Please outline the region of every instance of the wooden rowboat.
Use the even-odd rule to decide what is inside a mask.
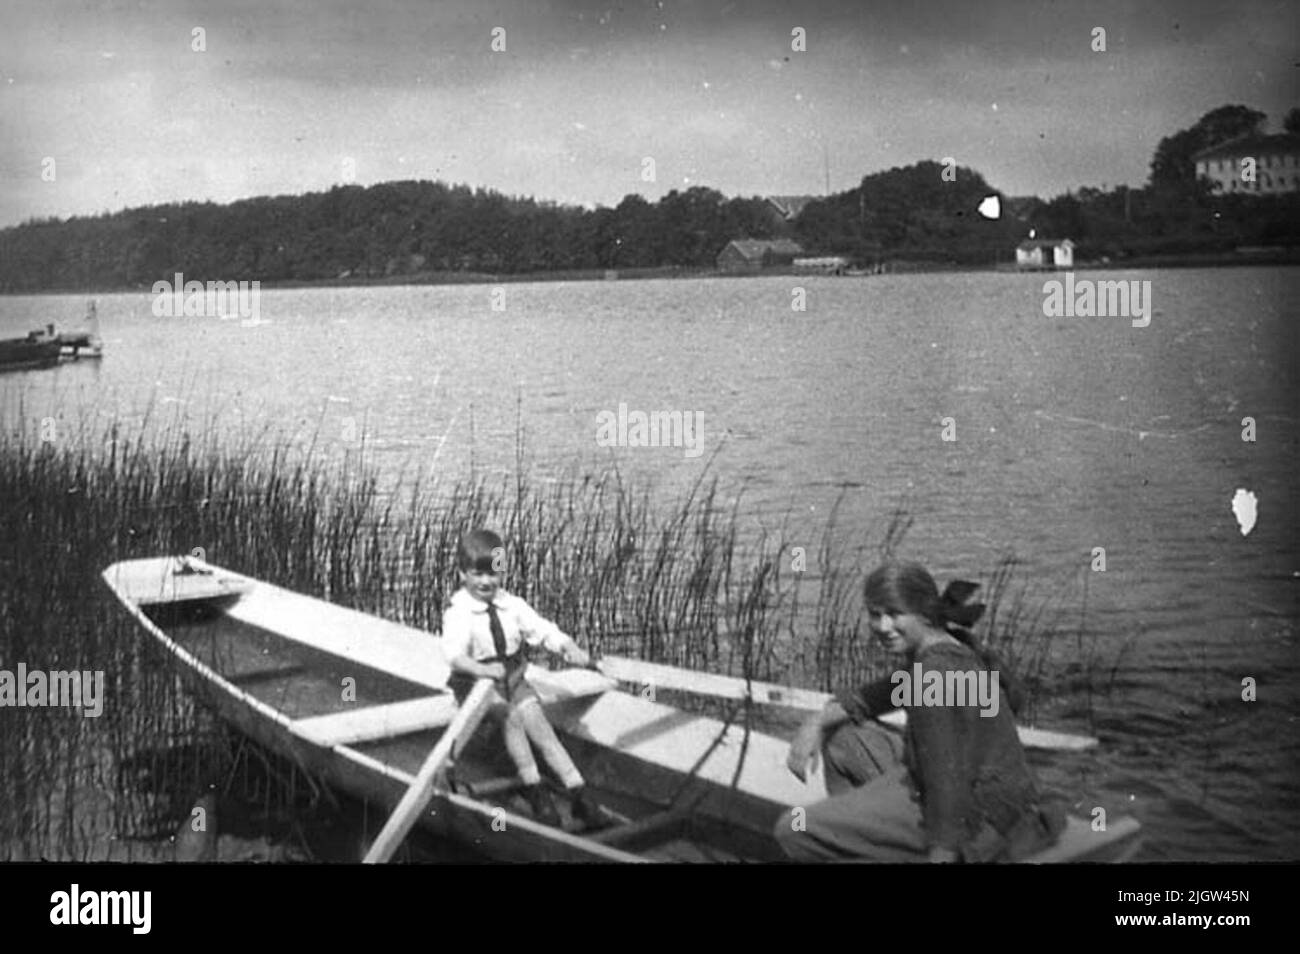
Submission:
[[[196,689],[226,720],[262,745],[295,759],[304,769],[359,798],[394,807],[407,795],[429,756],[458,713],[446,683],[450,671],[436,636],[309,597],[191,558],[162,557],[119,562],[102,573],[110,589],[142,626],[183,664]],[[819,774],[801,783],[784,768],[788,744],[780,739],[656,702],[645,693],[623,691],[614,677],[590,670],[550,671],[531,665],[526,676],[541,697],[548,716],[613,825],[594,834],[574,831],[567,805],[559,805],[564,827],[541,825],[529,815],[498,732],[487,724],[470,734],[455,758],[454,781],[442,777],[418,820],[422,827],[497,859],[533,861],[782,861],[772,830],[781,817],[827,796]],[[1139,825],[1125,817],[1098,831],[1074,818],[1058,843],[1035,861],[1126,860],[1138,848]],[[662,666],[661,685],[709,676]]]

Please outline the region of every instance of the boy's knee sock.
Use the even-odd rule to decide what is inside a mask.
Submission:
[[[565,756],[563,762],[568,764],[557,764],[559,760],[547,762],[555,772],[566,789],[576,789],[585,785],[585,780],[577,768],[561,749],[561,753]]]
[[[546,762],[566,789],[575,789],[584,785],[585,781],[582,775],[566,751],[557,739],[552,744],[539,746]]]
[[[540,784],[541,780],[540,772],[535,762],[530,759],[530,763],[526,766],[517,766],[517,771],[521,782],[526,786],[536,786]]]
[[[531,701],[517,710],[527,735],[538,748],[546,762],[567,789],[577,788],[584,784],[583,777],[559,740],[541,708],[540,704],[535,701]]]
[[[540,781],[540,773],[532,754],[528,738],[521,721],[511,714],[503,725],[503,735],[507,750],[516,768],[521,781],[526,785],[537,785]]]

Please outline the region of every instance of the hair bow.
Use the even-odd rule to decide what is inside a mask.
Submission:
[[[985,604],[967,602],[980,587],[980,584],[962,580],[953,580],[946,587],[941,597],[942,610],[945,621],[969,628],[973,626],[981,617],[985,609]]]

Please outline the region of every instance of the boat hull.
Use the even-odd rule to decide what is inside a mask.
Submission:
[[[157,558],[115,564],[104,571],[105,582],[142,627],[179,662],[190,685],[226,721],[264,747],[283,754],[337,789],[392,810],[406,793],[456,710],[445,684],[450,671],[435,636],[298,594],[199,561]],[[614,680],[586,670],[551,672],[530,665],[528,675],[560,737],[592,789],[621,825],[613,832],[589,836],[534,822],[511,785],[515,774],[496,731],[485,724],[457,756],[456,777],[469,791],[438,787],[418,824],[500,861],[781,861],[772,828],[793,808],[827,797],[820,775],[799,782],[785,769],[787,742],[744,727],[682,711],[617,689]],[[1063,839],[1036,861],[1107,860],[1130,854],[1136,844],[1137,822],[1123,818],[1099,834],[1076,818]]]
[[[448,792],[436,792],[420,818],[420,826],[428,832],[482,852],[485,857],[501,861],[524,862],[638,862],[644,859],[620,852],[594,849],[586,840],[563,835],[498,806]],[[259,744],[292,759],[300,768],[354,798],[383,806],[388,812],[395,808],[416,777],[394,766],[366,759],[362,754],[341,746],[331,750],[305,741],[206,679],[190,679],[221,719]]]
[[[53,366],[59,362],[62,346],[58,341],[34,341],[27,339],[12,339],[0,342],[0,370],[18,370]]]

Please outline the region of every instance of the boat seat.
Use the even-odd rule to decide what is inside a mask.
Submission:
[[[450,692],[430,696],[299,719],[290,724],[291,733],[317,745],[331,747],[393,737],[419,731],[445,727],[451,723],[457,711],[456,701]]]
[[[372,706],[298,719],[291,723],[291,731],[296,735],[316,744],[328,747],[378,740],[424,730],[447,727],[458,710],[452,692],[443,692],[433,695],[384,705]],[[530,665],[527,677],[544,703],[599,695],[614,686],[614,681],[596,672],[575,669],[553,672]]]
[[[217,574],[210,570],[195,569],[186,558],[181,558],[174,569],[161,580],[140,581],[130,592],[130,596],[140,606],[221,600],[234,600],[250,592],[253,585],[248,581]]]

